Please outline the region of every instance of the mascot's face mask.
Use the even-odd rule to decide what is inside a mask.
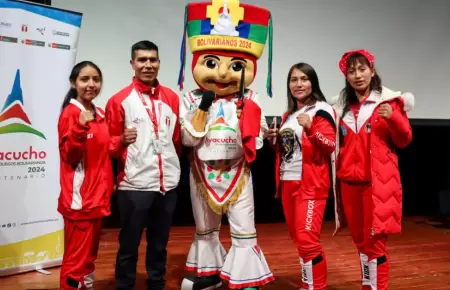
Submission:
[[[194,79],[200,88],[214,91],[217,95],[222,96],[233,94],[239,91],[242,69],[245,68],[244,86],[247,87],[252,83],[255,77],[256,67],[256,59],[251,56],[246,56],[243,54],[230,54],[211,51],[212,52],[206,52],[199,55],[195,54],[193,59],[192,70]]]
[[[242,68],[245,67],[244,87],[248,87],[253,82],[256,75],[257,67],[256,63],[262,54],[269,34],[269,72],[267,84],[267,94],[272,97],[271,83],[272,51],[272,31],[271,16],[268,10],[251,5],[240,4],[238,0],[213,0],[209,2],[195,2],[187,5],[185,16],[185,32],[182,47],[181,59],[182,63],[178,83],[183,90],[186,42],[188,41],[190,49],[193,54],[192,71],[195,82],[203,90],[213,90],[219,97],[238,93],[240,84]],[[186,41],[186,34],[189,39]]]

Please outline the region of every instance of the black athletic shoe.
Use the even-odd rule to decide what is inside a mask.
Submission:
[[[222,280],[219,275],[215,275],[203,277],[199,277],[192,275],[186,275],[182,283],[181,290],[211,290],[216,289],[222,286]]]

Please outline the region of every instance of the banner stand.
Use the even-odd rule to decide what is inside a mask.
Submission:
[[[35,270],[44,274],[50,274],[45,268],[60,266],[64,252],[64,222],[57,210],[57,202],[60,190],[59,181],[59,157],[57,124],[63,99],[69,88],[68,77],[76,59],[77,45],[83,14],[57,9],[49,6],[14,0],[0,0],[0,189],[0,277]]]

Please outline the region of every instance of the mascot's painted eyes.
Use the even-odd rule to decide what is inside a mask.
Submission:
[[[213,69],[218,68],[218,64],[216,60],[212,59],[206,59],[204,63],[204,65],[210,69]]]
[[[230,71],[237,72],[242,71],[242,70],[245,66],[245,64],[241,62],[234,62],[230,67]]]

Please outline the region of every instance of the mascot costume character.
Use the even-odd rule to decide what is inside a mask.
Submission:
[[[213,289],[222,286],[222,279],[227,281],[230,289],[255,289],[272,281],[274,277],[257,242],[254,215],[253,188],[250,167],[256,156],[256,150],[262,147],[266,122],[258,101],[258,94],[247,87],[254,81],[257,69],[257,61],[262,55],[267,37],[269,37],[269,75],[267,85],[268,93],[271,97],[271,48],[272,30],[271,15],[268,10],[255,6],[242,4],[237,0],[214,0],[210,2],[197,2],[186,5],[185,28],[181,52],[182,65],[179,78],[180,90],[183,86],[186,42],[193,54],[192,65],[192,73],[198,89],[185,93],[180,106],[180,116],[183,144],[192,148],[190,162],[190,183],[191,199],[196,228],[196,232],[186,262],[186,269],[196,274],[186,276],[182,283],[182,290]],[[221,220],[225,213],[228,217],[232,241],[231,248],[227,254],[219,239]]]

